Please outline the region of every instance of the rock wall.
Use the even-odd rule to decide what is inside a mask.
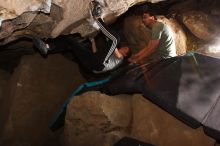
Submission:
[[[183,14],[183,18],[182,20],[186,27],[197,37],[202,40],[207,41],[211,41],[220,36],[218,36],[219,32],[219,26],[216,25],[218,24],[215,24],[214,20],[212,20],[210,15],[205,14],[204,12],[198,11],[190,11]]]
[[[48,59],[44,59],[39,55],[29,56],[24,56],[21,61],[21,62],[11,77],[8,88],[10,94],[0,99],[5,102],[5,106],[1,108],[1,117],[0,121],[1,125],[0,136],[0,146],[19,146],[23,145],[40,146],[49,146],[47,145],[60,146],[59,139],[60,132],[54,133],[49,130],[48,126],[55,114],[72,91],[76,87],[81,83],[85,81],[79,72],[77,65],[60,55],[52,55],[47,58]]]

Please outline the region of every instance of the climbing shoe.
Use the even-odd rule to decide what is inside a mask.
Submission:
[[[45,56],[45,54],[46,56],[49,49],[50,49],[48,44],[47,44],[44,42],[38,37],[32,37],[32,40],[35,47],[39,50],[41,54]]]
[[[98,2],[94,0],[90,2],[90,8],[92,16],[98,18],[96,17],[100,17],[102,13],[102,8],[99,2]]]

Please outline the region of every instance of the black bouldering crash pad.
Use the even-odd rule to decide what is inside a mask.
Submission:
[[[117,79],[110,82],[104,87],[103,87],[102,91],[110,95],[128,93],[130,94],[135,93],[142,93],[144,97],[150,100],[191,127],[196,128],[200,127],[201,125],[205,128],[205,133],[209,135],[218,140],[220,140],[220,118],[218,114],[220,110],[220,59],[212,57],[197,53],[191,53],[186,55],[162,60],[157,62],[156,64],[143,66],[144,64],[139,66],[132,69],[125,75],[123,75]]]

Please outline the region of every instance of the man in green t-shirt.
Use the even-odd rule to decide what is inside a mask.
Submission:
[[[144,22],[145,26],[150,27],[152,31],[151,38],[147,46],[146,46],[138,52],[132,56],[129,60],[134,63],[140,63],[144,60],[154,61],[156,60],[168,58],[176,56],[176,49],[172,31],[168,26],[158,21],[157,21],[155,17],[150,15],[150,14],[145,12],[143,15],[143,24]]]

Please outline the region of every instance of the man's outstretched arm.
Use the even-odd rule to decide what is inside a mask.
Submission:
[[[159,40],[150,40],[147,46],[139,51],[139,52],[134,55],[129,59],[131,61],[129,62],[137,63],[141,62],[143,59],[148,57],[155,52],[157,47],[158,47],[159,43]]]

